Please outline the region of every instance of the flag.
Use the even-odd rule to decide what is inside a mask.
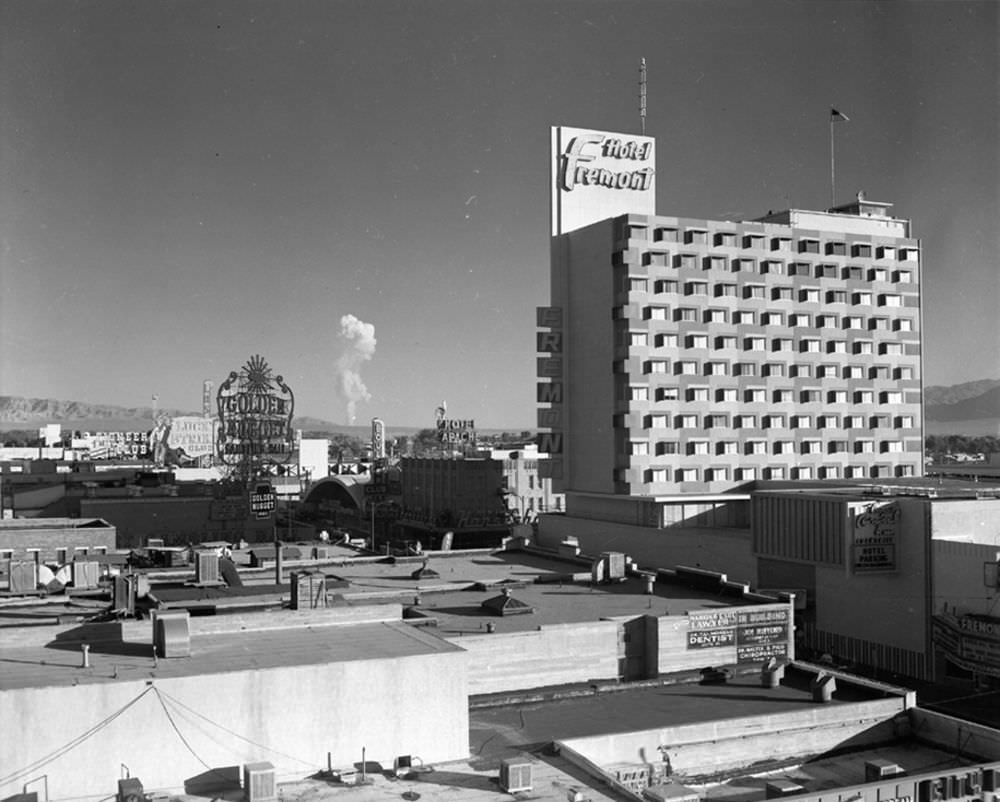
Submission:
[[[850,121],[848,117],[844,114],[833,108],[831,108],[831,122],[842,121]]]

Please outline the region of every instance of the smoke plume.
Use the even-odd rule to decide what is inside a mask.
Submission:
[[[348,423],[353,424],[356,418],[357,402],[370,400],[370,395],[360,375],[360,370],[363,363],[373,358],[376,343],[374,326],[360,320],[353,315],[347,314],[340,318],[340,327],[341,353],[337,361],[337,377],[339,393],[346,404]]]

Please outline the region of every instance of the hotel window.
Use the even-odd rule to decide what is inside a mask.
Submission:
[[[728,469],[724,467],[706,468],[706,481],[724,481],[728,480]]]
[[[827,314],[825,315],[817,315],[817,326],[821,328],[839,328],[839,319],[837,315]]]
[[[915,476],[915,466],[911,465],[897,465],[896,468],[896,475],[900,477],[911,477]]]
[[[911,415],[905,415],[903,416],[897,416],[895,423],[896,428],[907,429],[915,428],[915,418]]]
[[[670,333],[658,333],[654,335],[654,343],[657,348],[677,348],[679,344],[678,335]]]
[[[787,366],[783,363],[767,363],[764,367],[764,375],[768,377],[785,377],[787,374]]]
[[[771,241],[771,249],[774,251],[791,251],[791,238],[785,237],[773,237]]]
[[[790,338],[774,338],[772,341],[772,351],[777,352],[790,352],[794,350],[793,345],[793,340]]]
[[[646,428],[653,429],[664,429],[668,427],[668,416],[664,414],[654,414],[647,417],[647,424]]]
[[[801,403],[817,403],[821,401],[821,390],[817,389],[805,389],[800,391],[799,397]]]
[[[741,414],[735,416],[734,421],[735,428],[742,429],[753,428],[757,427],[757,415]]]
[[[682,307],[675,310],[675,321],[681,321],[696,322],[698,317],[698,310],[694,308]]]
[[[818,418],[818,427],[821,429],[839,429],[839,416],[827,414],[828,415],[823,415]]]
[[[881,446],[881,451],[884,453],[903,453],[903,443],[899,441],[882,441]]]
[[[880,343],[879,348],[879,354],[886,355],[899,356],[903,355],[903,345],[900,343]]]
[[[628,400],[633,401],[648,401],[649,397],[649,387],[642,385],[644,386],[630,386],[628,389]]]
[[[747,376],[752,377],[757,375],[758,371],[758,367],[756,363],[751,363],[739,362],[734,364],[734,375],[741,376]]]
[[[910,380],[914,378],[914,367],[906,366],[894,368],[894,377],[898,380]]]
[[[764,403],[766,400],[766,390],[762,388],[752,388],[744,390],[744,401],[748,403]]]
[[[820,378],[837,378],[839,370],[837,365],[829,364],[823,364],[818,367],[817,372],[817,376]]]
[[[698,469],[694,468],[684,468],[677,471],[678,480],[681,482],[697,482],[699,477]]]
[[[718,413],[714,413],[707,416],[705,420],[705,427],[710,429],[727,428],[729,427],[729,415]]]
[[[843,323],[845,329],[865,329],[865,319],[861,316],[845,316]]]
[[[827,278],[834,279],[838,277],[839,271],[838,266],[835,264],[824,263],[819,265],[816,272],[818,278]]]
[[[715,346],[716,350],[733,349],[737,348],[738,341],[736,335],[720,335],[715,338]]]
[[[786,419],[784,414],[770,414],[764,417],[764,428],[771,429],[784,429]]]
[[[667,279],[662,279],[654,282],[654,292],[658,294],[673,293],[679,293],[679,283],[677,280]]]
[[[734,455],[738,454],[738,444],[734,441],[724,441],[716,444],[716,455]]]
[[[773,453],[777,455],[794,454],[795,446],[794,441],[788,440],[783,440],[781,441],[775,441],[773,445]]]
[[[767,443],[763,440],[750,440],[745,443],[745,454],[752,455],[767,454]]]
[[[705,375],[712,376],[721,376],[728,375],[728,363],[719,361],[705,362]]]
[[[761,325],[770,326],[782,326],[784,323],[784,317],[782,312],[761,312]]]
[[[693,254],[681,254],[674,258],[677,266],[677,267],[682,268],[693,269],[697,267],[697,256]]]
[[[826,479],[834,479],[839,478],[840,470],[838,466],[824,466],[820,469],[822,472],[822,477]]]
[[[864,341],[860,340],[853,343],[853,354],[873,354],[873,343],[870,341]]]
[[[706,309],[703,318],[706,323],[727,323],[727,311],[723,309]]]
[[[820,244],[818,240],[812,239],[800,239],[798,245],[798,252],[803,253],[820,253]]]
[[[689,401],[693,401],[706,402],[710,400],[709,389],[702,387],[691,387],[686,390],[686,399]]]
[[[675,428],[698,428],[698,416],[690,414],[685,414],[675,416]]]
[[[648,345],[648,338],[646,332],[632,332],[631,330],[628,334],[628,341],[629,347],[640,347]]]
[[[686,336],[686,348],[708,348],[709,342],[708,334],[691,334]]]
[[[826,299],[828,303],[834,303],[847,304],[847,292],[844,290],[829,290],[826,295]]]
[[[736,244],[736,237],[735,233],[727,232],[717,232],[714,236],[714,245],[719,246],[734,247]]]
[[[793,376],[797,378],[811,378],[813,374],[812,366],[807,364],[802,364],[793,366]]]
[[[860,243],[856,243],[852,245],[851,254],[855,257],[871,257],[872,253],[872,248],[870,244]]]
[[[793,416],[793,428],[800,429],[805,429],[812,428],[812,416],[810,415],[800,414]]]
[[[747,234],[743,236],[743,248],[765,248],[765,238],[763,234]]]
[[[889,415],[879,414],[870,417],[869,422],[869,428],[873,429],[886,428],[892,428],[892,420]]]
[[[788,276],[811,276],[812,271],[811,267],[811,263],[805,262],[791,262],[788,266]]]
[[[756,272],[756,260],[749,258],[742,257],[733,260],[732,265],[733,272],[754,273]]]
[[[789,325],[793,327],[810,327],[812,318],[809,314],[799,313],[794,313],[789,315]]]
[[[883,259],[894,260],[896,257],[896,248],[892,246],[878,246],[876,253],[878,259]]]
[[[697,375],[698,371],[698,362],[691,360],[683,360],[675,362],[675,373],[679,375]]]
[[[754,325],[755,321],[755,313],[752,311],[734,311],[733,316],[733,323],[741,325]]]
[[[648,233],[648,231],[645,225],[634,224],[632,225],[627,225],[625,230],[628,238],[639,239],[646,240]]]
[[[894,321],[894,326],[895,330],[900,331],[908,332],[913,330],[913,321],[908,318],[899,318]]]
[[[854,305],[861,305],[870,306],[873,302],[873,295],[869,292],[854,292],[853,295],[852,301]]]
[[[865,375],[864,367],[859,365],[848,365],[843,368],[843,379],[862,379]]]
[[[898,270],[894,272],[893,278],[896,283],[912,283],[913,273],[908,270]]]
[[[663,251],[648,251],[644,256],[644,264],[659,267],[669,267],[671,264],[671,258],[670,253]]]
[[[716,297],[735,297],[737,294],[737,286],[734,284],[716,283],[714,293]]]
[[[790,389],[779,389],[773,391],[773,401],[776,403],[794,403],[794,391]]]
[[[825,247],[825,253],[828,255],[837,255],[841,256],[846,255],[846,242],[828,241]]]
[[[716,391],[716,401],[723,402],[734,402],[738,401],[738,391],[734,388],[721,388]]]
[[[649,360],[644,363],[644,372],[647,374],[665,374],[669,372],[669,360]]]
[[[685,295],[708,295],[708,283],[700,281],[689,281],[685,283]]]
[[[844,279],[853,280],[864,280],[864,269],[860,266],[850,265],[845,267],[842,275]]]
[[[827,342],[827,353],[839,353],[843,354],[847,353],[847,342],[842,340],[832,340]]]
[[[799,298],[801,302],[819,303],[821,295],[819,289],[814,289],[808,288],[800,290]]]
[[[900,391],[883,391],[879,394],[881,404],[903,404],[903,393]]]
[[[848,403],[848,393],[844,390],[835,390],[833,391],[828,391],[827,395],[828,403]]]
[[[903,305],[902,300],[902,296],[893,294],[881,294],[879,297],[879,305],[885,307],[900,307]]]
[[[783,480],[786,476],[786,468],[782,466],[774,466],[765,469],[767,477],[772,480]]]
[[[827,449],[828,453],[848,453],[848,442],[844,440],[836,440],[828,442]]]
[[[901,248],[899,257],[901,261],[918,261],[919,257],[919,250],[915,248]]]
[[[676,228],[659,227],[654,229],[654,241],[673,242],[678,241],[678,232]]]
[[[669,320],[669,312],[670,308],[666,306],[646,306],[643,311],[643,318],[647,320]]]
[[[799,348],[800,352],[807,353],[819,353],[821,350],[821,343],[819,339],[806,338],[801,340]]]
[[[889,275],[887,270],[883,268],[874,268],[869,271],[869,280],[875,282],[887,282]]]
[[[679,401],[679,389],[676,387],[658,387],[656,393],[656,401]]]
[[[772,300],[785,300],[790,301],[794,300],[793,288],[789,287],[773,287],[771,293]]]
[[[761,273],[765,274],[780,275],[785,273],[784,264],[781,260],[766,260],[761,263]]]
[[[735,469],[736,478],[741,481],[747,481],[756,480],[757,476],[757,469],[753,467],[744,467]]]
[[[690,228],[685,231],[684,239],[685,243],[707,243],[707,230]]]
[[[698,440],[700,441],[689,441],[687,444],[687,453],[690,455],[706,455],[710,454],[708,441]]]
[[[643,293],[647,292],[648,287],[648,283],[646,278],[629,277],[628,282],[629,292],[639,292]]]
[[[656,444],[656,451],[657,455],[674,455],[679,453],[679,444],[675,441],[661,441]]]
[[[810,466],[801,466],[793,469],[795,473],[795,477],[800,480],[811,480],[813,477],[813,468]]]
[[[870,390],[858,390],[854,392],[854,404],[865,404],[869,405],[874,403],[874,391]]]
[[[866,469],[862,466],[847,466],[845,469],[845,478],[855,478],[860,479],[866,477]]]
[[[762,351],[766,350],[766,337],[755,336],[753,337],[748,337],[744,338],[744,350],[757,351]]]
[[[744,298],[751,299],[753,298],[758,299],[762,299],[766,297],[764,285],[745,285],[743,294]]]
[[[822,443],[818,440],[806,440],[801,442],[801,454],[817,454],[822,453]]]
[[[653,468],[647,470],[648,481],[652,483],[663,482],[668,481],[668,471],[664,468]]]
[[[648,442],[642,441],[633,441],[629,443],[629,454],[633,456],[649,456],[649,446]]]

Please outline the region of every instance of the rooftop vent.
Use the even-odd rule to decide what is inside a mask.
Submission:
[[[513,598],[509,588],[504,588],[501,594],[486,600],[482,602],[481,606],[493,614],[501,616],[506,616],[520,614],[530,614],[534,613],[534,608],[519,600]]]
[[[411,578],[416,580],[432,578],[437,578],[441,575],[436,570],[429,568],[426,559],[421,567],[411,573]]]

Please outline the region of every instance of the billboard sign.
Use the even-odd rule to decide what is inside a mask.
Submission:
[[[565,127],[553,127],[550,162],[551,175],[552,235],[564,234],[595,222],[627,213],[655,215],[655,140],[649,137]]]
[[[231,372],[225,381],[220,384],[217,395],[217,406],[219,418],[218,449],[220,459],[229,466],[288,462],[295,448],[295,434],[292,428],[292,419],[294,411],[294,396],[281,375],[274,375],[270,367],[262,357],[256,355],[248,360],[241,370]]]
[[[786,657],[789,653],[788,645],[791,613],[787,605],[778,607],[770,606],[754,609],[718,610],[692,613],[688,614],[687,650],[726,647],[736,647],[737,663],[759,662],[772,657]]]
[[[852,564],[854,573],[892,572],[897,570],[897,548],[901,510],[897,501],[883,503],[875,502],[854,503],[850,505],[850,524],[851,530]]]
[[[966,670],[994,677],[1000,677],[1000,618],[975,614],[958,615],[946,612],[932,617],[932,636],[936,646],[944,655],[948,661]]]

